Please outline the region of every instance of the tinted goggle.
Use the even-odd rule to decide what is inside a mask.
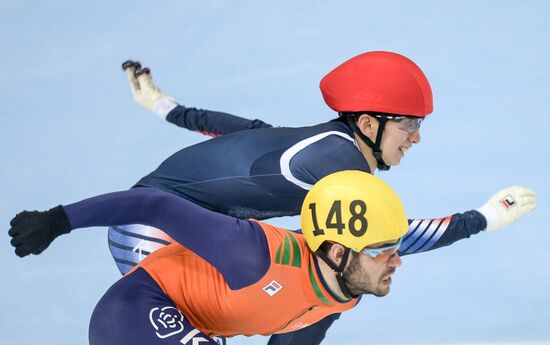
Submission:
[[[424,119],[425,118],[419,117],[415,117],[396,115],[395,116],[391,115],[387,115],[373,114],[373,116],[379,119],[382,118],[392,121],[399,122],[399,128],[409,133],[413,133],[418,130],[419,130]]]
[[[366,254],[373,258],[374,258],[381,254],[385,254],[389,256],[394,255],[398,250],[402,242],[402,238],[396,242],[396,243],[381,247],[377,248],[366,248],[360,251],[361,253]]]

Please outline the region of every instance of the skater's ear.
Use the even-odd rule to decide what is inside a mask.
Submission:
[[[334,263],[336,267],[339,267],[341,263],[345,253],[346,249],[345,247],[337,243],[330,243],[330,245],[328,248],[327,247],[325,252],[330,261]]]
[[[363,114],[358,116],[356,120],[356,124],[363,134],[374,142],[376,139],[379,123],[374,117],[368,114]]]

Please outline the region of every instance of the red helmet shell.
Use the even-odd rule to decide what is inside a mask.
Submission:
[[[320,87],[324,100],[329,107],[338,112],[356,112],[367,111],[423,117],[433,112],[433,101],[431,87],[425,75],[413,61],[397,53],[378,51],[362,53],[346,61],[327,74],[320,82]]]

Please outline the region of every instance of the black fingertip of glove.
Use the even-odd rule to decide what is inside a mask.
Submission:
[[[12,218],[10,222],[10,226],[12,226],[16,225],[19,221],[28,211],[23,211],[16,214],[16,216]]]
[[[24,257],[30,254],[30,253],[27,247],[23,245],[22,245],[15,248],[15,254],[19,257]]]
[[[36,250],[32,252],[32,254],[37,255],[41,254],[43,252],[42,248],[41,250]]]
[[[137,61],[130,60],[126,60],[126,61],[122,63],[122,69],[125,70],[128,68],[135,67],[133,68],[139,69],[141,68],[141,64]]]
[[[151,72],[149,68],[147,67],[146,67],[142,69],[136,69],[134,73],[135,77],[138,77],[144,74],[150,74]]]
[[[13,227],[9,229],[8,234],[9,236],[14,237],[17,233],[17,232],[14,226],[15,226],[15,224],[11,224],[11,223],[10,221],[10,225]]]
[[[16,247],[22,243],[22,242],[19,236],[16,236],[12,238],[10,242],[11,246]]]
[[[127,60],[123,62],[121,66],[123,70],[127,70],[125,69],[132,67],[134,64],[135,63],[131,60]]]

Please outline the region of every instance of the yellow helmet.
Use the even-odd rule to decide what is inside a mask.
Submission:
[[[310,249],[315,253],[324,241],[333,241],[358,252],[371,244],[399,239],[405,234],[408,228],[408,223],[404,208],[398,196],[393,189],[382,180],[366,172],[351,170],[333,173],[318,181],[306,195],[301,211],[301,221],[302,231],[305,236]]]

